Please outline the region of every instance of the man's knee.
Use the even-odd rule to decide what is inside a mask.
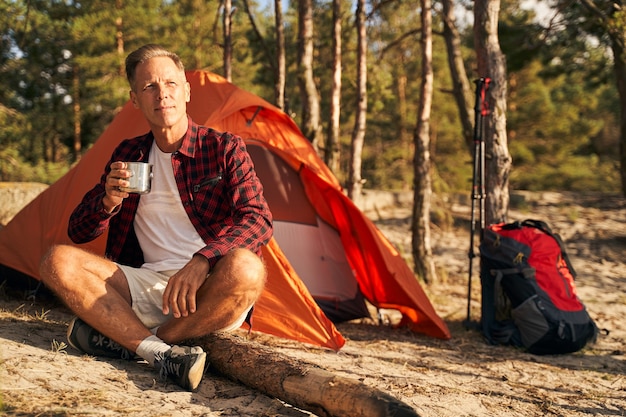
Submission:
[[[267,275],[265,265],[259,256],[247,249],[234,249],[226,256],[226,260],[229,265],[228,268],[231,272],[232,278],[242,285],[251,289],[256,289],[260,292],[264,287]]]
[[[75,281],[76,276],[86,258],[85,257],[91,254],[79,248],[69,245],[60,244],[50,247],[40,260],[39,270],[41,279],[43,283],[54,288],[59,285],[63,286],[70,282]]]
[[[42,256],[39,267],[42,278],[46,277],[53,273],[57,272],[59,268],[60,268],[72,259],[71,252],[75,249],[68,245],[54,245],[48,249],[48,251]]]

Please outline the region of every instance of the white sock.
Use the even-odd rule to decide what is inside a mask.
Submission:
[[[145,360],[151,365],[154,366],[155,358],[156,353],[163,353],[172,347],[166,343],[155,335],[152,335],[142,340],[137,349],[136,353]]]

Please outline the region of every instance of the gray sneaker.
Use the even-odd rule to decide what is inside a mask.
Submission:
[[[165,352],[155,355],[155,367],[159,372],[160,377],[164,379],[169,378],[181,387],[192,392],[196,391],[203,377],[206,367],[206,354],[200,347],[178,346],[175,345]]]
[[[67,338],[69,343],[72,347],[89,355],[96,356],[119,359],[131,360],[135,357],[134,353],[123,347],[118,343],[98,332],[78,317],[75,317],[69,324],[67,332]]]

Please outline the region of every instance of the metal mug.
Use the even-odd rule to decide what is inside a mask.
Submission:
[[[123,191],[130,193],[146,194],[150,192],[151,188],[151,182],[153,175],[152,168],[153,170],[153,165],[145,162],[126,162],[126,169],[131,170],[131,177],[127,178],[129,182],[129,186],[119,188]]]

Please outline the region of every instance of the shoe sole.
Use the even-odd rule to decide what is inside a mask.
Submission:
[[[72,333],[74,332],[76,325],[77,320],[81,320],[77,317],[74,317],[68,326],[67,331],[66,337],[70,346],[75,349],[80,351],[83,352],[83,350],[72,341]]]
[[[191,391],[196,391],[204,375],[205,370],[206,356],[206,352],[201,352],[203,353],[199,354],[197,359],[190,369],[189,368],[188,377],[189,387]]]

